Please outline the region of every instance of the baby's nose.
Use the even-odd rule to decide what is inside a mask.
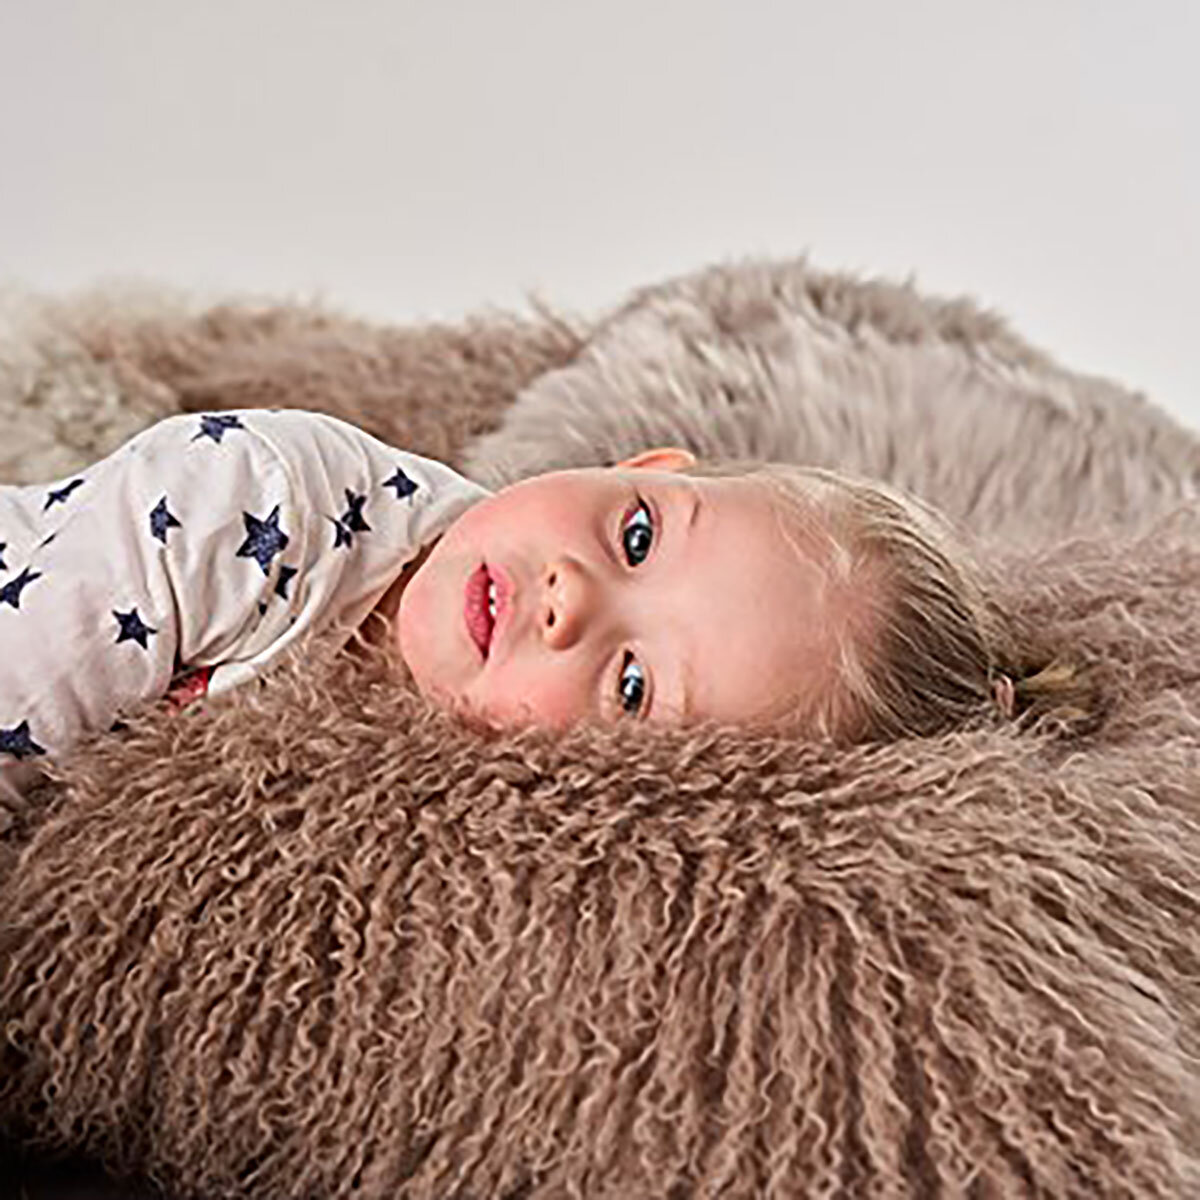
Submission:
[[[548,565],[543,577],[543,599],[540,617],[541,631],[548,645],[556,649],[565,649],[574,643],[580,633],[586,604],[585,585],[580,572],[563,560]]]

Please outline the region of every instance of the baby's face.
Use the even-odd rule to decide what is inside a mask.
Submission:
[[[397,624],[400,651],[422,692],[446,706],[471,711],[493,725],[535,724],[562,726],[582,719],[675,722],[691,719],[734,721],[776,716],[798,696],[814,697],[833,680],[832,627],[838,616],[828,594],[821,539],[790,529],[787,539],[767,490],[745,478],[695,479],[674,473],[691,459],[685,450],[650,451],[618,467],[571,470],[540,476],[509,487],[472,507],[443,534],[402,593]],[[498,605],[494,626],[486,613],[488,580],[496,582]]]

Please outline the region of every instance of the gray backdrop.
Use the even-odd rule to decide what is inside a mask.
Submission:
[[[928,289],[971,293],[993,304],[1069,365],[1118,377],[1200,427],[1200,339],[1194,335],[1194,278],[1200,270],[1200,5],[1193,0],[839,0],[835,3],[687,0],[494,0],[490,2],[367,0],[0,0],[0,281],[57,290],[121,276],[164,280],[207,294],[243,290],[323,299],[376,318],[451,317],[485,304],[521,305],[532,290],[563,306],[588,310],[617,299],[628,287],[729,256],[807,251],[818,265],[914,277]]]

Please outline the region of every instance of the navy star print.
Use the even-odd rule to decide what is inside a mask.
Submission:
[[[386,487],[395,487],[397,501],[410,496],[417,490],[418,484],[405,474],[401,468],[397,467],[393,476],[383,482],[381,486]]]
[[[38,578],[42,577],[43,572],[31,572],[28,567],[23,569],[20,575],[0,589],[0,603],[7,603],[19,610],[22,591],[29,583]]]
[[[365,494],[357,495],[347,488],[345,492],[348,508],[341,518],[350,530],[356,532],[370,531],[370,527],[362,516],[362,510],[367,498]]]
[[[366,603],[369,583],[374,593],[485,490],[452,472],[321,413],[197,407],[145,429],[98,465],[29,485],[0,488],[0,789],[70,749],[83,734],[126,727],[117,716],[126,702],[176,696],[204,694],[202,685],[239,686],[305,628],[317,633]],[[202,678],[195,668],[196,659],[209,663]],[[230,666],[254,662],[254,672]]]
[[[54,503],[65,503],[67,499],[73,491],[84,483],[84,479],[80,478],[74,480],[62,488],[57,490],[52,490],[48,493],[48,497],[43,508],[43,512],[47,511]]]
[[[287,594],[287,590],[292,578],[298,574],[298,569],[285,565],[281,565],[279,575],[275,587],[275,593],[285,600],[289,598]]]
[[[285,548],[289,540],[288,535],[279,528],[280,505],[276,505],[265,521],[244,512],[243,517],[248,537],[235,554],[240,557],[253,557],[259,563],[264,575],[269,574],[272,559]]]
[[[26,757],[45,754],[45,749],[33,740],[30,734],[28,720],[22,720],[18,725],[10,729],[0,729],[0,753],[7,753],[20,760]]]
[[[238,417],[225,415],[213,416],[201,416],[201,431],[192,438],[193,441],[206,436],[216,442],[220,444],[225,433],[231,429],[245,429]]]
[[[371,531],[371,527],[362,516],[362,510],[367,498],[365,494],[357,495],[348,489],[344,489],[348,507],[340,518],[330,518],[335,526],[335,537],[334,548],[344,545],[352,547],[353,533]]]
[[[113,615],[118,621],[120,628],[120,632],[116,639],[116,645],[128,639],[135,641],[144,649],[148,649],[147,635],[158,633],[156,629],[146,625],[139,616],[135,607],[128,613],[123,613],[113,610]]]
[[[168,511],[166,495],[163,497],[149,515],[151,535],[161,541],[164,545],[167,544],[167,529],[174,527],[181,528],[181,523]]]

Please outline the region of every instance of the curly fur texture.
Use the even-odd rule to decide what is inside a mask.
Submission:
[[[396,682],[378,653],[352,660],[320,642],[293,656],[267,680],[173,721],[152,708],[81,749],[10,835],[0,930],[0,1128],[19,1138],[92,1149],[118,1165],[153,1174],[182,1197],[903,1196],[1187,1197],[1200,1186],[1200,511],[1188,506],[1132,542],[1106,534],[1040,551],[995,544],[996,593],[1024,627],[1101,666],[1105,706],[1085,728],[992,728],[841,751],[719,728],[488,735],[456,725]],[[339,412],[349,360],[265,336],[225,375],[210,325],[173,319],[93,335],[97,351],[200,390],[208,405],[277,402],[276,377],[324,378]],[[570,359],[566,335],[516,323],[518,371],[493,342],[478,364],[477,433],[495,420],[538,353],[548,369]],[[1167,450],[1152,436],[1126,446],[1125,476],[1160,480],[1144,494],[1169,504]],[[406,395],[451,398],[461,359],[441,375],[431,369]],[[545,435],[566,455],[584,411]],[[1046,363],[1005,334],[1000,343],[1033,371]],[[372,429],[388,436],[385,400]],[[241,383],[206,391],[204,377]]]
[[[449,325],[385,329],[315,308],[243,301],[205,308],[171,292],[143,291],[94,292],[67,301],[0,293],[0,479],[9,482],[40,482],[61,476],[103,457],[142,428],[174,412],[280,405],[332,412],[384,438],[446,462],[452,460],[467,441],[498,423],[499,415],[522,387],[545,371],[569,361],[582,344],[586,326],[546,312],[534,320],[496,313]]]
[[[616,461],[648,445],[678,443],[705,457],[741,457],[807,463],[880,479],[916,493],[977,534],[1046,543],[1070,533],[1143,522],[1200,493],[1200,441],[1143,398],[1108,381],[1067,371],[1021,340],[1001,319],[966,300],[931,300],[911,287],[821,273],[795,262],[757,262],[709,271],[643,291],[599,326],[579,356],[531,383],[507,415],[502,428],[468,447],[464,470],[489,487],[550,469]]]

